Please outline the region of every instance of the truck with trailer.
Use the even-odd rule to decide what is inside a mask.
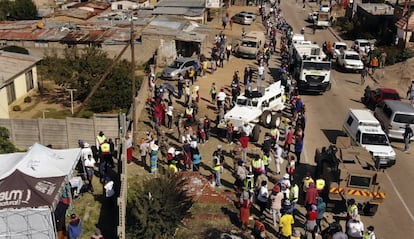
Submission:
[[[293,69],[293,78],[296,80],[299,91],[309,91],[322,93],[330,89],[331,85],[330,79],[331,69],[331,61],[327,57],[319,45],[313,43],[309,41],[303,41],[303,42],[292,44],[292,48],[290,60],[290,68]]]
[[[371,156],[363,147],[357,146],[352,146],[349,137],[338,136],[336,140],[336,144],[316,150],[315,155],[316,170],[315,171],[315,177],[325,179],[325,188],[321,195],[326,203],[328,208],[337,211],[341,211],[346,210],[346,202],[350,199],[354,199],[357,204],[359,209],[359,213],[368,216],[373,216],[377,212],[378,208],[384,201],[386,195],[382,188],[382,183],[385,178],[383,171],[378,170],[371,158]]]

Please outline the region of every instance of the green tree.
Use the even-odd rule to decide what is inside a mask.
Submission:
[[[70,48],[65,50],[62,58],[58,57],[56,52],[46,56],[39,69],[42,79],[50,79],[60,86],[67,88],[73,88],[78,90],[75,93],[75,100],[82,101],[85,99],[91,90],[112,63],[112,59],[108,57],[106,52],[94,47],[88,47],[82,50],[75,48]],[[122,60],[115,65],[112,71],[102,83],[98,91],[96,91],[88,104],[89,110],[96,112],[105,112],[122,109],[127,109],[131,104],[131,75],[130,71],[131,63],[125,60]],[[136,79],[136,89],[139,89],[140,81]]]
[[[12,5],[11,4],[9,0],[4,0],[0,1],[0,20],[7,20],[7,19],[10,14],[10,10]]]
[[[128,215],[128,226],[127,230],[129,238],[136,238],[141,239],[151,238],[155,239],[164,238],[172,238],[177,227],[181,225],[182,219],[190,215],[190,209],[193,203],[192,199],[183,188],[185,181],[175,174],[166,174],[159,177],[150,179],[140,184],[130,185],[128,199],[127,209]]]
[[[17,151],[16,147],[10,142],[9,137],[9,132],[7,128],[1,127],[0,128],[0,154],[12,153]]]
[[[15,20],[30,20],[37,19],[37,10],[36,6],[32,0],[14,0],[16,1],[12,2],[11,7],[9,12],[10,14],[9,18]]]

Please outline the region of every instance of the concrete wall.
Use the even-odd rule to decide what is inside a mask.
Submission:
[[[0,90],[0,118],[4,118],[8,119],[10,117],[9,114],[9,108],[7,104],[8,103],[7,96],[7,91],[5,87],[1,89]]]
[[[118,132],[119,126],[118,119],[118,115],[114,114],[96,114],[93,118],[89,119],[76,118],[56,119],[0,119],[0,126],[8,129],[10,133],[10,140],[16,147],[22,150],[25,150],[36,142],[46,145],[50,144],[57,149],[78,147],[78,140],[80,139],[92,145],[95,145],[95,137],[99,131],[103,131],[107,138],[112,138],[115,142],[118,137]]]

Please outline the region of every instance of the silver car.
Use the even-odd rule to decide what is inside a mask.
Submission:
[[[231,18],[233,22],[233,23],[237,23],[243,25],[251,25],[254,21],[254,19],[252,15],[245,13],[238,13]]]
[[[182,57],[184,58],[179,58],[175,60],[172,64],[168,66],[162,71],[161,78],[164,79],[170,79],[174,80],[179,78],[179,74],[183,75],[183,76],[187,73],[185,72],[193,68],[195,69],[196,74],[199,74],[200,67],[201,65],[198,59],[194,58]]]

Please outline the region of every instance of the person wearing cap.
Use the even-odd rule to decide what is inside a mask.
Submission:
[[[82,223],[81,219],[77,217],[77,215],[73,213],[70,217],[71,219],[68,225],[68,238],[71,239],[79,239],[82,233]]]
[[[374,227],[370,225],[370,226],[367,227],[367,231],[364,232],[363,239],[376,239],[376,236],[374,232]]]
[[[314,181],[310,175],[310,172],[306,172],[306,174],[302,181],[302,186],[303,186],[302,188],[304,193],[306,193],[306,192],[310,185],[310,183],[314,183]]]
[[[212,167],[214,175],[215,180],[215,184],[217,187],[221,187],[222,186],[221,181],[221,168],[222,166],[221,161],[219,155],[213,155],[213,162]]]
[[[279,224],[279,231],[280,235],[279,239],[290,239],[290,238],[292,234],[292,228],[294,224],[294,219],[292,215],[289,211],[285,211],[287,212],[281,217]]]
[[[273,223],[274,227],[277,227],[277,223],[278,223],[281,217],[281,215],[282,201],[284,197],[282,193],[280,191],[280,187],[279,185],[275,185],[272,190],[272,194],[270,196],[270,200],[271,204],[270,207],[272,215]]]
[[[90,145],[86,142],[83,142],[82,148],[81,151],[81,156],[82,160],[86,160],[90,154],[91,155],[93,156],[93,152],[91,148],[90,149]]]
[[[413,131],[410,126],[410,124],[406,124],[404,128],[403,138],[404,140],[404,152],[408,152],[410,148],[410,141],[413,136]]]
[[[265,239],[266,237],[266,232],[265,225],[257,218],[255,221],[253,229],[253,234],[255,238],[260,239]]]
[[[306,217],[305,230],[305,234],[307,234],[307,232],[311,232],[312,236],[312,239],[314,239],[316,238],[317,226],[316,220],[318,215],[317,208],[317,206],[313,204],[312,204],[310,208],[311,210],[307,212]]]
[[[159,149],[158,145],[155,144],[155,142],[151,142],[150,145],[150,172],[154,174],[157,172],[157,168],[158,154],[158,149]]]
[[[358,215],[353,219],[349,220],[347,223],[347,234],[349,239],[361,239],[363,238],[364,230],[364,225],[359,215]]]

